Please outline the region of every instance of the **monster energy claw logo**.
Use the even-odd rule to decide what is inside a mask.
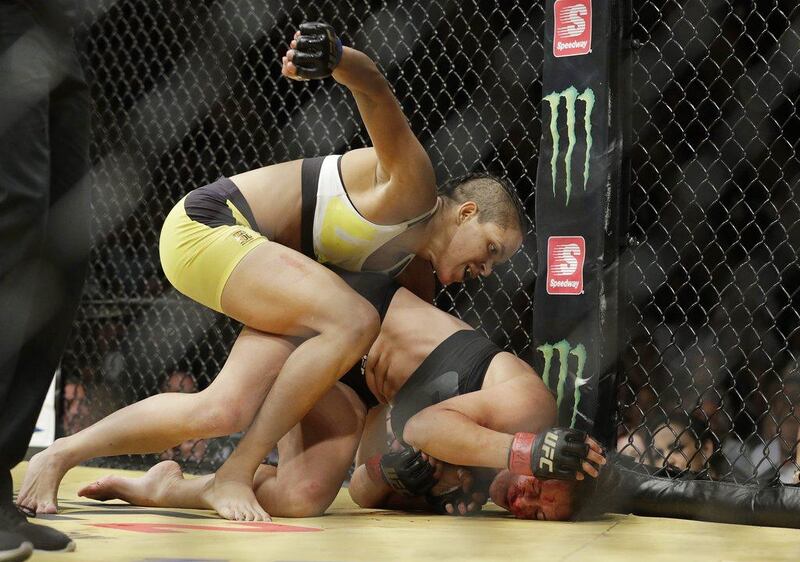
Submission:
[[[553,147],[551,161],[551,172],[554,197],[556,193],[556,181],[558,177],[558,161],[560,154],[560,135],[558,129],[558,122],[561,100],[565,99],[567,132],[568,140],[566,153],[564,157],[566,204],[569,203],[572,187],[572,156],[577,143],[576,128],[576,106],[578,101],[583,102],[584,106],[583,126],[586,137],[586,146],[583,170],[583,187],[585,191],[588,182],[590,167],[590,154],[593,142],[591,118],[595,102],[595,94],[591,88],[587,88],[584,92],[579,94],[575,86],[571,86],[560,92],[554,92],[544,97],[550,106],[550,121],[549,128],[552,139]]]
[[[570,425],[574,428],[581,398],[581,387],[589,382],[591,377],[584,378],[584,373],[587,357],[586,347],[581,343],[573,347],[566,339],[554,344],[545,344],[536,348],[542,353],[544,360],[542,381],[549,387],[551,372],[554,356],[558,361],[557,408],[560,412],[565,389],[566,380],[569,373],[569,360],[571,356],[577,359],[576,377],[574,385],[574,402]]]

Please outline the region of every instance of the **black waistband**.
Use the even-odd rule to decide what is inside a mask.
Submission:
[[[259,227],[248,203],[238,188],[229,178],[221,177],[214,182],[191,191],[187,196],[184,202],[184,208],[187,214],[191,219],[211,227],[235,224],[235,219],[226,202],[230,201],[242,215],[252,228],[260,233]]]
[[[503,350],[476,330],[461,330],[453,334],[436,347],[409,378],[394,397],[391,418],[392,428],[397,438],[401,440],[404,427],[410,418],[418,412],[428,407],[458,395],[480,390],[490,363],[494,356]]]
[[[317,157],[313,158],[307,158],[302,161],[301,170],[301,195],[302,199],[301,222],[301,250],[303,254],[312,259],[316,259],[313,243],[313,231],[319,179],[322,164],[325,157]]]

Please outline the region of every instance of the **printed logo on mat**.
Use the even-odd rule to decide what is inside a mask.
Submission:
[[[577,295],[582,294],[584,289],[583,276],[583,270],[585,258],[585,239],[580,236],[553,236],[548,239],[547,293],[555,295]]]
[[[320,528],[308,527],[261,522],[237,523],[231,525],[226,523],[214,525],[196,524],[150,523],[141,523],[132,522],[128,523],[90,523],[94,527],[143,533],[170,533],[186,531],[197,531],[208,532],[212,531],[246,533],[285,532],[311,532],[324,531]]]
[[[554,27],[553,56],[558,57],[563,57],[585,55],[591,52],[592,13],[591,0],[556,0],[554,7]]]

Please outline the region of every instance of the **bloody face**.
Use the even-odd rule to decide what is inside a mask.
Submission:
[[[518,518],[557,521],[561,521],[569,519],[573,512],[572,508],[574,487],[573,483],[557,480],[541,480],[531,476],[512,475],[507,469],[497,475],[491,485],[489,490],[492,500],[498,505],[508,510]]]

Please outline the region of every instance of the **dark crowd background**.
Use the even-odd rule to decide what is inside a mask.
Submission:
[[[540,124],[543,3],[502,1],[322,1],[304,7],[272,0],[203,0],[181,3],[147,0],[93,0],[83,15],[79,31],[94,104],[91,222],[96,235],[90,276],[71,343],[62,363],[62,432],[72,433],[118,408],[157,392],[203,390],[218,372],[240,327],[175,293],[159,269],[157,244],[160,225],[172,205],[189,190],[225,175],[289,159],[341,152],[369,143],[347,90],[330,80],[299,84],[280,78],[280,58],[299,22],[320,19],[333,23],[347,43],[368,53],[386,74],[415,131],[433,159],[440,180],[477,169],[508,177],[533,218]],[[697,471],[705,476],[747,482],[794,482],[800,386],[800,287],[799,119],[800,67],[800,9],[793,0],[648,0],[634,5],[633,128],[630,240],[620,262],[624,290],[620,315],[623,332],[619,382],[618,449],[647,463]],[[533,222],[521,252],[491,277],[440,292],[436,302],[526,359],[530,357],[536,236]],[[181,461],[190,470],[215,468],[235,444],[234,438],[184,443],[160,456]],[[131,467],[149,466],[158,456],[106,460]]]

